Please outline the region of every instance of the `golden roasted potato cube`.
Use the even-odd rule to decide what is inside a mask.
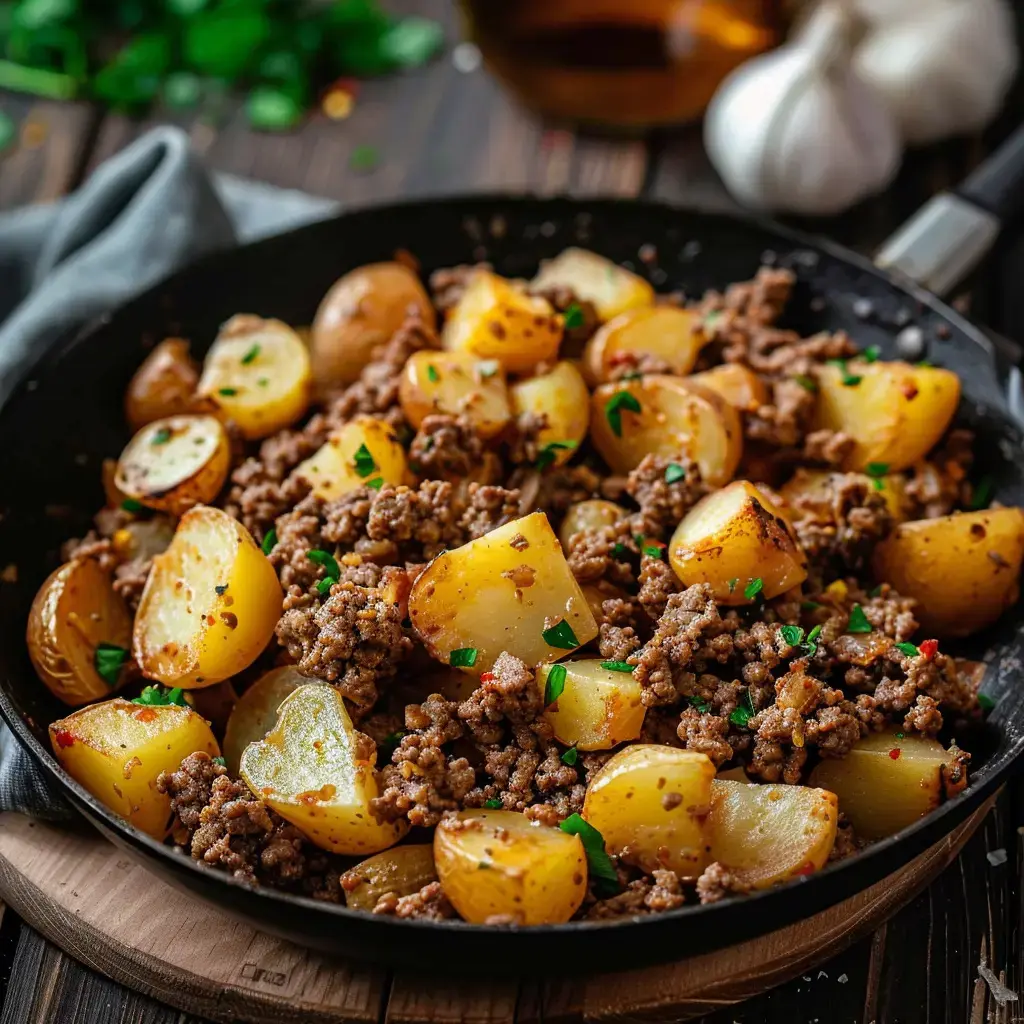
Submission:
[[[605,750],[640,736],[646,709],[641,702],[642,687],[632,678],[631,671],[618,671],[603,667],[602,660],[596,659],[565,662],[539,667],[537,677],[539,686],[545,690],[551,672],[564,667],[564,687],[554,703],[545,710],[545,717],[553,729],[555,738],[566,746],[575,746],[582,750]]]
[[[649,375],[638,380],[600,385],[593,393],[591,404],[591,437],[594,445],[613,471],[624,474],[634,469],[648,453],[671,458],[684,454],[698,463],[703,480],[712,486],[722,486],[731,479],[742,456],[742,426],[738,412],[718,394],[682,378],[663,375]]]
[[[222,424],[215,417],[203,415],[181,415],[151,422],[135,435],[120,456],[114,482],[118,490],[148,507],[178,516],[193,506],[214,500],[223,486],[229,472],[231,456],[229,438]]]
[[[826,470],[811,470],[800,467],[794,475],[779,491],[795,519],[809,513],[824,522],[833,522],[836,514],[833,508],[835,492],[834,484],[842,480],[845,474],[831,472]],[[889,474],[871,478],[863,477],[865,485],[875,489],[883,498],[894,519],[898,522],[906,520],[907,504],[905,489],[906,479],[900,474]]]
[[[849,434],[857,443],[844,468],[862,471],[872,464],[885,465],[888,471],[902,471],[923,458],[944,434],[957,410],[960,394],[960,383],[956,374],[944,369],[894,362],[867,362],[857,360],[839,364],[831,363],[818,370],[817,426]]]
[[[288,325],[281,322],[244,314],[235,316],[224,325],[206,356],[198,393],[208,398],[235,424],[247,439],[256,439],[266,437],[294,423],[304,415],[309,405],[312,379],[308,352],[300,337]]]
[[[418,315],[430,331],[436,327],[436,314],[428,295],[416,275],[409,267],[397,262],[380,262],[356,268],[339,279],[325,295],[316,313],[310,334],[310,348],[313,376],[318,387],[325,389],[349,384],[357,380],[376,347],[387,342],[409,315]]]
[[[510,398],[503,367],[496,359],[486,360],[464,351],[443,352],[424,350],[411,355],[402,372],[399,395],[403,413],[413,428],[418,428],[427,416],[438,413],[454,416],[464,415],[471,421],[481,437],[490,438],[501,432],[511,419]]]
[[[602,833],[608,852],[620,855],[646,872],[662,868],[673,870],[682,878],[695,879],[706,865],[706,820],[710,804],[714,765],[704,753],[651,744],[634,744],[617,753],[588,781],[583,817]]]
[[[555,924],[568,921],[581,904],[586,893],[587,863],[581,838],[552,827],[533,822],[517,811],[461,811],[456,818],[442,819],[434,834],[434,858],[438,876],[449,899],[464,920],[481,925],[494,915],[509,916],[524,925]]]
[[[380,898],[390,892],[400,897],[415,893],[438,877],[435,869],[432,844],[411,844],[397,847],[375,854],[346,871],[340,878],[348,907],[372,912]]]
[[[510,282],[491,273],[481,271],[473,275],[462,297],[450,314],[444,328],[442,339],[445,348],[452,351],[465,351],[484,359],[497,359],[509,373],[530,373],[539,363],[553,360],[557,355],[563,332],[563,320],[545,299],[529,295],[513,286]]]
[[[740,480],[706,496],[685,516],[676,529],[668,545],[669,561],[678,578],[687,586],[699,583],[708,583],[717,602],[730,605],[741,605],[772,598],[801,583],[807,576],[806,558],[795,537],[792,527],[779,507],[751,482]]]
[[[874,552],[873,569],[877,581],[890,583],[900,595],[918,600],[914,613],[925,633],[945,637],[966,636],[994,623],[1004,611],[1017,602],[1024,545],[1024,511],[1018,508],[998,508],[901,523]]]
[[[536,512],[499,527],[461,547],[438,555],[416,579],[409,598],[409,616],[415,630],[433,657],[445,664],[452,663],[452,652],[462,652],[453,663],[478,675],[491,668],[499,654],[506,651],[532,666],[557,660],[597,636],[598,627],[544,512]],[[470,662],[464,651],[474,651]]]
[[[653,306],[655,298],[654,289],[647,281],[604,257],[585,249],[569,247],[555,258],[542,263],[538,274],[531,283],[532,290],[541,291],[565,287],[571,289],[579,299],[592,302],[601,320],[606,321],[632,308]]]
[[[396,844],[408,829],[407,822],[379,823],[370,809],[370,802],[379,795],[378,780],[372,761],[366,758],[367,742],[353,725],[343,699],[335,687],[313,684],[297,688],[281,704],[276,725],[265,739],[248,744],[241,757],[240,774],[250,789],[278,814],[301,830],[313,844],[334,853],[353,855],[370,854]]]
[[[188,341],[176,338],[168,338],[158,344],[149,354],[133,375],[125,395],[125,415],[130,428],[136,432],[151,422],[189,412],[195,401],[199,377],[198,367],[190,357]]]
[[[939,806],[942,788],[942,766],[951,760],[950,755],[937,740],[915,735],[896,734],[891,729],[881,733],[871,733],[856,744],[845,757],[823,759],[810,774],[809,785],[829,790],[837,796],[841,810],[860,837],[868,839],[884,838],[908,826]]]
[[[283,596],[275,571],[244,526],[221,510],[200,505],[183,516],[167,552],[156,556],[136,614],[133,643],[134,656],[144,676],[174,687],[193,688],[215,684],[247,668],[269,643],[280,615]]]
[[[684,376],[690,373],[707,338],[701,330],[701,320],[695,311],[672,306],[647,306],[627,310],[603,325],[586,344],[582,359],[582,367],[588,383],[594,385],[619,378],[626,372],[645,371],[653,365],[661,372]],[[667,368],[660,371],[663,363]]]
[[[589,392],[580,372],[572,362],[562,360],[547,372],[515,383],[510,389],[513,409],[517,418],[526,414],[537,420],[543,418],[544,424],[537,433],[536,439],[541,455],[540,468],[561,465],[571,459],[586,435],[589,424]]]
[[[293,470],[293,477],[306,479],[312,486],[314,493],[325,500],[333,500],[344,494],[364,486],[381,486],[377,483],[404,484],[409,476],[405,451],[391,427],[382,420],[367,416],[357,416],[344,425],[316,452]]]
[[[97,651],[103,645],[127,652],[131,642],[132,617],[123,599],[114,592],[111,577],[92,559],[73,559],[52,573],[37,592],[30,610],[27,628],[28,653],[39,679],[64,703],[76,706],[105,697],[119,685],[115,651],[106,661],[99,655],[99,667],[105,671],[102,677],[97,669]]]
[[[730,405],[742,412],[753,412],[770,401],[768,390],[763,380],[750,368],[738,363],[726,363],[690,376],[690,381],[718,393]]]
[[[156,783],[159,773],[176,771],[185,757],[199,751],[218,757],[220,750],[207,722],[190,708],[173,704],[150,706],[116,698],[85,707],[50,725],[49,730],[52,748],[57,759],[70,776],[98,800],[140,830],[158,840],[163,840],[168,833],[172,817],[169,796],[157,792]]]
[[[560,541],[564,549],[568,551],[572,536],[584,530],[590,530],[612,526],[626,517],[627,513],[622,507],[610,501],[599,499],[592,499],[574,503],[568,508],[562,522],[559,533]]]
[[[712,783],[711,808],[707,821],[708,861],[721,863],[740,884],[757,890],[819,870],[827,861],[835,841],[838,819],[838,809],[836,795],[825,790],[800,786],[748,784],[719,778]]]

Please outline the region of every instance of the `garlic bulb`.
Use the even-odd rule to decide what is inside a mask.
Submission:
[[[740,201],[753,207],[809,214],[832,214],[885,187],[896,173],[902,151],[894,119],[875,92],[854,74],[849,59],[850,22],[843,6],[827,0],[809,18],[801,35],[778,49],[746,62],[724,81],[712,101],[705,120],[705,143],[708,154],[730,192]]]
[[[859,74],[881,92],[900,124],[904,138],[911,143],[923,143],[953,134],[975,130],[986,124],[997,112],[1016,71],[1018,62],[1013,15],[1005,0],[933,0],[929,5],[914,7],[909,16],[877,25],[861,44],[853,61]]]

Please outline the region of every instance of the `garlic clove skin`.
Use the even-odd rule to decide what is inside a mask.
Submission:
[[[874,28],[860,45],[854,57],[854,65],[861,77],[881,92],[900,125],[903,136],[909,143],[920,144],[982,128],[998,111],[1017,70],[1019,60],[1012,12],[1004,0],[934,0],[923,9],[913,8],[909,16]]]

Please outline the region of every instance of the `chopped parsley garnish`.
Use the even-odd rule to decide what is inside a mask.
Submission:
[[[449,659],[449,664],[454,667],[473,667],[477,659],[478,652],[477,648],[470,647],[456,649],[451,652]]]
[[[681,465],[677,463],[671,463],[665,468],[664,477],[666,483],[671,484],[679,481],[685,478],[686,474],[685,468]]]
[[[428,364],[427,369],[427,376],[429,381],[433,382],[437,382],[440,378],[439,372],[433,364]]]
[[[613,556],[617,558],[624,554],[626,551],[625,545],[621,543],[617,543],[612,547],[612,552]]]
[[[907,642],[896,643],[895,646],[900,652],[909,657],[915,657],[921,655],[918,647],[911,643]]]
[[[690,705],[694,707],[699,713],[703,714],[709,712],[711,709],[711,705],[709,701],[697,696],[691,696],[687,698]]]
[[[549,646],[561,649],[570,650],[578,648],[580,644],[570,624],[564,619],[557,624],[542,631],[542,637]]]
[[[160,427],[154,434],[151,440],[151,445],[162,445],[168,443],[172,435],[170,428],[166,427]]]
[[[846,632],[858,634],[871,633],[873,628],[867,618],[860,604],[854,604],[850,612]]]
[[[129,653],[124,647],[102,642],[96,646],[94,654],[94,666],[96,671],[105,682],[111,687],[116,687],[121,669],[127,659]]]
[[[539,452],[536,464],[537,470],[543,470],[549,467],[554,463],[556,456],[556,452],[560,450],[572,450],[578,447],[578,442],[570,440],[571,441],[552,441],[545,444]]]
[[[618,891],[620,887],[617,873],[613,863],[606,851],[603,836],[599,831],[583,819],[577,812],[560,822],[559,828],[566,833],[580,836],[587,858],[590,877],[607,889]]]
[[[868,594],[869,597],[874,598],[880,597],[882,593],[883,584],[877,584]]]
[[[500,368],[500,364],[498,360],[484,360],[477,364],[478,371],[482,379],[488,379],[497,374]]]
[[[813,393],[818,391],[818,383],[810,376],[805,374],[801,374],[794,377],[795,382],[808,391]]]
[[[738,583],[738,578],[733,578],[727,581],[730,594],[734,592],[735,588]]]
[[[866,467],[866,471],[868,475],[874,478],[878,478],[883,477],[889,473],[890,467],[889,463],[877,462],[869,462]]]
[[[600,664],[602,668],[612,671],[632,674],[635,668],[624,661],[602,661]]]
[[[341,573],[339,565],[335,558],[330,552],[319,549],[307,550],[307,557],[313,562],[324,567],[328,578],[332,578],[335,582],[340,579]],[[324,593],[323,588],[319,592]]]
[[[801,602],[801,610],[808,611],[813,611],[822,607],[820,603],[813,601],[807,600]]]
[[[879,346],[873,345],[865,349],[861,356],[869,363],[875,363],[879,358],[881,353]]]
[[[364,442],[356,452],[353,461],[354,467],[357,474],[360,478],[365,478],[370,476],[377,468],[374,458]]]
[[[215,756],[210,759],[213,763],[226,768],[226,759],[222,756]]]
[[[978,703],[982,710],[987,712],[991,710],[995,707],[995,703],[993,699],[986,694],[979,692],[977,696]]]
[[[151,685],[144,688],[139,697],[133,699],[131,703],[150,706],[160,706],[175,705],[184,707],[188,705],[185,699],[183,689],[179,687],[171,689],[160,686]]]
[[[749,689],[745,689],[741,697],[738,706],[729,714],[729,721],[740,727],[746,727],[751,718],[753,718],[756,713],[751,700]]]
[[[580,306],[576,303],[572,303],[566,309],[563,315],[565,328],[569,330],[583,326],[585,320],[583,312]]]
[[[801,644],[804,638],[805,632],[801,626],[787,624],[780,627],[780,633],[784,641],[791,647],[796,647]]]
[[[327,594],[332,586],[338,581],[334,576],[329,575],[319,581],[316,585],[318,592],[322,595]]]
[[[862,382],[862,377],[857,375],[851,374],[848,368],[847,361],[842,359],[828,360],[829,364],[835,366],[840,370],[842,385],[850,387],[858,385]]]
[[[238,394],[238,389],[234,387],[222,387],[217,390],[217,392],[220,396],[231,397]]]
[[[905,733],[901,731],[895,733],[895,737],[897,740],[901,740],[905,739]]]
[[[261,346],[258,344],[253,344],[249,350],[242,356],[241,361],[242,365],[248,365],[255,361],[261,350]]]
[[[801,650],[808,656],[813,656],[817,651],[817,641],[822,631],[822,627],[820,624],[813,627],[808,634],[806,639],[800,646]]]
[[[269,555],[276,545],[277,543],[277,536],[275,528],[271,528],[264,537],[261,545],[261,549],[264,555]]]
[[[652,542],[646,543],[642,546],[642,553],[647,556],[653,558],[662,559],[665,547]]]
[[[125,511],[133,513],[137,513],[143,509],[143,505],[135,499],[127,498],[121,502],[121,508]]]
[[[383,481],[382,477],[377,477],[366,482],[365,486],[371,489],[379,491],[383,485]]]
[[[544,699],[545,707],[555,703],[564,691],[567,673],[564,666],[556,664],[551,666],[547,674],[545,685]]]
[[[989,506],[994,488],[994,482],[991,476],[985,476],[973,487],[970,508],[973,510],[980,510]]]
[[[744,589],[744,597],[749,600],[752,600],[763,591],[763,579],[759,577],[749,582]]]
[[[641,405],[639,401],[633,394],[626,390],[620,390],[611,396],[605,404],[605,416],[612,431],[617,438],[622,436],[621,410],[626,409],[635,413],[641,413]]]
[[[485,809],[499,810],[503,808],[503,804],[501,800],[492,798],[485,801],[483,805]]]
[[[575,766],[578,759],[578,749],[574,746],[564,752],[561,756],[561,761],[568,766]]]

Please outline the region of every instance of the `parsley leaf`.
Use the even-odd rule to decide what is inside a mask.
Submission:
[[[227,767],[226,760],[223,756],[215,756],[210,759],[213,763],[225,768]]]
[[[477,648],[469,647],[471,648],[461,648],[453,650],[449,657],[449,664],[454,667],[473,667],[477,659],[478,652]]]
[[[822,607],[820,603],[813,601],[807,600],[801,602],[801,610],[808,611],[813,611]]]
[[[171,428],[165,427],[160,427],[153,435],[150,443],[155,446],[162,445],[168,443],[172,436]]]
[[[829,365],[835,366],[840,370],[842,385],[850,387],[859,385],[863,377],[850,373],[846,360],[842,359],[828,360]]]
[[[854,604],[850,612],[846,632],[858,634],[864,634],[872,632],[873,628],[867,618],[860,604]]]
[[[635,668],[624,661],[602,661],[600,664],[602,668],[612,671],[632,674]]]
[[[642,553],[650,558],[662,559],[665,550],[666,550],[664,546],[652,542],[650,543],[645,543],[642,547]]]
[[[379,491],[383,485],[383,481],[382,477],[375,477],[375,478],[366,482],[365,486],[371,489]]]
[[[127,498],[121,502],[121,508],[125,511],[133,513],[136,513],[142,510],[144,506],[140,502],[135,499]]]
[[[804,638],[805,631],[801,626],[787,624],[780,627],[780,633],[785,642],[791,647],[795,647],[801,644]]]
[[[583,312],[580,306],[576,303],[572,303],[566,309],[563,315],[565,330],[571,330],[583,326],[585,320]]]
[[[264,555],[269,555],[276,545],[277,543],[277,538],[276,529],[272,527],[264,537],[261,545],[261,549]]]
[[[986,694],[979,692],[977,696],[978,703],[982,710],[987,712],[992,710],[995,706],[995,701]]]
[[[220,396],[231,397],[238,394],[238,389],[234,387],[222,387],[217,390],[217,392]]]
[[[261,346],[258,344],[253,344],[249,350],[242,356],[241,361],[242,365],[248,365],[255,361],[261,350]]]
[[[813,393],[818,391],[818,383],[810,376],[805,374],[801,374],[794,377],[795,382],[808,391]]]
[[[881,353],[879,346],[873,345],[865,349],[861,356],[869,363],[875,363],[879,358]]]
[[[749,582],[744,589],[744,597],[749,600],[752,600],[763,591],[763,579],[758,577]]]
[[[920,655],[920,652],[917,646],[908,642],[903,642],[895,644],[895,646],[900,652],[909,657],[915,657]]]
[[[578,442],[574,441],[551,441],[544,445],[539,452],[536,464],[537,470],[543,470],[554,464],[557,450],[572,450],[578,447]]]
[[[612,431],[616,437],[622,437],[621,409],[626,409],[635,413],[641,413],[641,405],[639,401],[633,394],[626,390],[621,390],[614,393],[605,404],[605,416]]]
[[[318,591],[321,595],[327,594],[330,590],[330,589],[338,580],[334,577],[329,575],[317,582],[316,586]]]
[[[108,643],[102,642],[97,645],[94,654],[94,666],[98,675],[112,688],[117,685],[121,669],[128,657],[128,650],[119,646]]]
[[[562,831],[572,835],[578,835],[582,842],[587,858],[590,877],[607,888],[613,888],[617,892],[620,887],[617,873],[614,864],[606,851],[603,836],[599,831],[583,819],[577,812],[562,821],[559,826]]]
[[[984,476],[972,489],[972,498],[969,507],[973,510],[980,510],[989,506],[994,488],[994,482],[991,476]]]
[[[687,698],[690,705],[694,707],[699,713],[703,714],[708,712],[711,710],[711,706],[710,702],[698,696],[691,696]]]
[[[501,800],[492,798],[485,801],[483,805],[485,809],[499,810],[503,809],[503,804]]]
[[[728,587],[730,594],[734,592],[735,588],[738,583],[738,578],[733,578],[727,581]]]
[[[612,553],[615,558],[618,558],[626,552],[625,544],[620,543],[616,543],[612,549]]]
[[[355,471],[360,478],[365,478],[370,476],[377,468],[374,458],[364,442],[356,452],[353,460]]]
[[[132,700],[133,703],[150,706],[164,706],[169,705],[188,706],[182,688],[175,688],[171,689],[160,686],[151,685],[144,688],[140,696]]]
[[[819,624],[812,628],[808,634],[806,639],[801,645],[801,649],[809,656],[814,655],[817,650],[817,641],[822,631],[822,626]]]
[[[880,597],[882,593],[883,584],[877,584],[868,594],[869,597],[874,598]]]
[[[429,381],[433,382],[437,382],[440,378],[439,372],[433,364],[428,364],[427,369],[427,376]]]
[[[561,761],[568,766],[575,766],[578,759],[578,749],[574,746],[564,752],[561,756]]]
[[[677,463],[671,463],[665,468],[664,477],[666,483],[671,484],[679,481],[685,478],[686,474],[685,468],[681,465]]]
[[[551,666],[548,671],[545,684],[544,702],[546,708],[555,702],[564,691],[567,673],[563,665],[556,664]]]
[[[334,582],[340,579],[341,573],[340,568],[335,558],[330,552],[319,549],[307,550],[307,557],[313,562],[324,567],[328,578],[333,577]]]
[[[578,648],[580,644],[570,624],[564,618],[558,624],[542,631],[542,637],[549,646],[561,649],[570,650]]]
[[[869,462],[866,467],[866,474],[874,478],[878,478],[883,477],[889,473],[890,467],[889,463],[879,462]]]
[[[740,727],[746,727],[749,721],[753,718],[756,713],[750,695],[749,689],[745,689],[740,699],[740,704],[729,714],[729,721]]]

